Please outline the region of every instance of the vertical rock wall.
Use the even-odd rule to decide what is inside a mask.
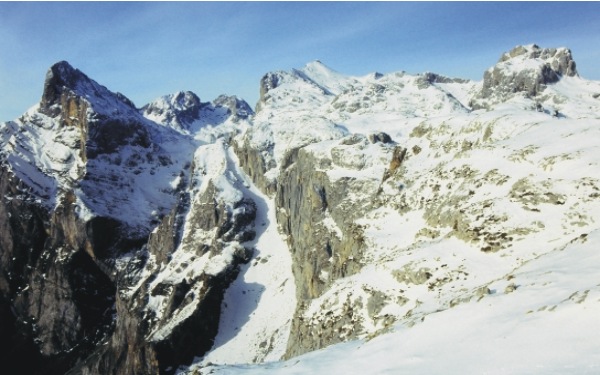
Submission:
[[[0,337],[1,345],[25,348],[31,356],[25,365],[33,373],[64,373],[79,358],[92,350],[111,330],[115,288],[112,282],[95,262],[91,255],[96,244],[86,237],[86,227],[76,215],[72,194],[66,194],[54,212],[49,212],[27,193],[27,186],[4,168],[0,173],[0,193],[4,200],[0,208],[0,266],[3,271],[0,277],[0,302],[7,316],[2,322],[2,330],[13,334]],[[3,362],[10,368],[21,369],[23,356],[7,356]]]

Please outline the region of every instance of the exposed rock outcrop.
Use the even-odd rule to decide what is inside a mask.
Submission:
[[[323,153],[318,147],[307,146],[303,148],[291,150],[284,160],[278,182],[275,200],[278,207],[277,217],[283,231],[287,236],[293,260],[293,270],[297,287],[298,310],[293,321],[288,347],[287,356],[293,356],[344,340],[336,331],[348,317],[343,314],[332,315],[333,323],[324,328],[308,324],[302,317],[311,300],[320,296],[334,281],[357,273],[363,266],[362,256],[365,246],[363,228],[355,222],[374,201],[385,168],[378,169],[379,179],[349,177],[333,177],[336,168],[359,170],[372,168],[375,163],[358,157],[367,153],[380,153],[386,160],[393,152],[395,145],[387,134],[381,133],[368,137],[355,135],[344,138],[337,142],[338,145]],[[313,340],[318,330],[320,339]],[[347,308],[353,309],[351,302]],[[360,330],[356,327],[356,335]]]
[[[171,95],[167,95],[157,100],[142,107],[141,111],[145,117],[159,118],[162,122],[171,126],[176,126],[186,128],[192,123],[200,118],[200,112],[203,105],[198,97],[195,93],[188,91],[181,91]]]
[[[11,309],[9,319],[3,321],[3,328],[13,334],[0,337],[2,346],[15,345],[29,351],[30,357],[25,366],[33,373],[64,373],[79,359],[86,355],[111,332],[115,286],[92,256],[95,248],[101,247],[95,239],[88,237],[86,225],[76,214],[72,194],[67,194],[54,212],[50,213],[25,192],[26,186],[3,167],[0,177],[0,187],[4,201],[0,208],[0,227],[2,231],[0,266],[3,271],[0,277],[0,300],[3,304],[2,309]],[[16,357],[9,356],[3,361],[9,369],[22,369],[22,354]],[[16,340],[10,343],[4,340]]]
[[[232,145],[234,150],[240,162],[240,165],[253,182],[260,190],[269,195],[275,194],[277,188],[276,181],[267,177],[265,172],[275,167],[274,162],[270,158],[268,162],[265,159],[265,154],[271,154],[273,146],[272,144],[267,144],[263,146],[263,149],[251,146],[248,137],[245,137],[240,140],[235,139]]]
[[[259,94],[260,94],[258,103],[256,105],[255,111],[259,112],[266,102],[269,97],[269,91],[278,87],[283,79],[280,73],[267,73],[261,78],[259,88]]]
[[[2,318],[0,346],[7,349],[14,340],[21,356],[5,359],[6,368],[46,374],[93,374],[172,373],[176,367],[209,350],[218,329],[222,295],[238,272],[240,264],[249,260],[251,250],[239,244],[254,238],[255,203],[237,193],[223,198],[224,182],[213,182],[221,176],[206,176],[206,165],[196,171],[190,140],[167,127],[148,121],[124,96],[110,92],[64,61],[50,67],[39,107],[5,129],[3,141],[0,187],[3,199],[0,209],[0,314]],[[172,121],[188,122],[197,120],[204,105],[190,92],[173,96]],[[210,109],[224,119],[243,120],[253,113],[245,102],[234,97],[221,96]],[[36,131],[47,131],[49,139],[60,143],[57,156],[37,145]],[[178,144],[187,160],[173,161],[162,147],[165,138]],[[174,182],[165,181],[159,191],[148,191],[146,174],[172,177]],[[15,361],[26,353],[32,358],[25,367]],[[48,157],[57,163],[49,170],[44,162]],[[23,168],[19,158],[23,158],[29,167]],[[159,111],[153,107],[146,107],[148,112]]]
[[[254,114],[254,112],[248,104],[247,102],[235,96],[220,95],[213,101],[213,105],[216,107],[226,108],[230,117],[235,121],[242,119],[246,119]]]
[[[556,83],[561,77],[568,77],[577,76],[576,64],[569,49],[563,48],[541,48],[535,44],[525,46],[518,46],[503,54],[496,65],[484,72],[482,91],[474,97],[470,104],[473,109],[486,108],[494,104],[504,102],[519,94],[529,97],[534,97],[540,94],[548,84]]]

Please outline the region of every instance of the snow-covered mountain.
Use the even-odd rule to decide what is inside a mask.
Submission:
[[[570,50],[527,45],[509,51],[476,82],[428,73],[413,75],[403,72],[352,77],[338,73],[316,60],[299,69],[267,73],[260,81],[260,99],[255,112],[241,98],[222,96],[204,104],[192,91],[163,96],[139,109],[121,94],[113,93],[63,61],[50,68],[40,103],[0,128],[2,204],[0,208],[0,334],[7,372],[92,374],[171,373],[455,373],[593,373],[600,368],[599,318],[600,172],[600,83],[579,77]],[[15,359],[30,356],[27,364]]]

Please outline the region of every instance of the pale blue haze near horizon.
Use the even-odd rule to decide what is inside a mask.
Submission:
[[[157,97],[182,90],[193,90],[204,101],[211,101],[220,94],[237,95],[254,107],[259,95],[259,80],[266,72],[300,68],[310,61],[319,60],[340,73],[359,76],[377,71],[384,73],[403,71],[413,74],[429,71],[448,76],[480,80],[485,70],[496,63],[501,54],[517,45],[535,43],[542,47],[567,47],[571,49],[582,78],[600,80],[600,3],[592,2],[235,2],[0,2],[0,121],[13,120],[40,100],[46,70],[57,61],[65,60],[111,90],[123,93],[140,107]]]

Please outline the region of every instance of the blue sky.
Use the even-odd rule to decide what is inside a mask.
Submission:
[[[300,68],[310,61],[318,59],[335,70],[348,75],[362,75],[377,71],[384,73],[403,70],[409,73],[434,72],[450,76],[480,80],[485,70],[496,62],[502,53],[517,45],[535,43],[543,47],[570,47],[582,78],[600,80],[600,3],[546,2],[424,2],[217,2],[87,2],[83,3],[65,2],[0,2],[0,121],[14,119],[40,100],[46,71],[55,62],[65,60],[111,90],[123,93],[140,106],[160,96],[182,90],[193,90],[204,101],[211,101],[220,94],[238,95],[254,106],[258,98],[260,77],[268,71]]]

